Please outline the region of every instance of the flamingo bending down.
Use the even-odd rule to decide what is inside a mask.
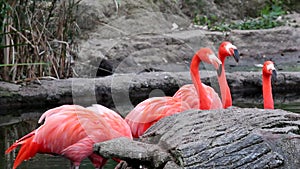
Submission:
[[[218,71],[218,80],[220,88],[223,106],[223,108],[226,108],[232,106],[232,99],[230,89],[227,82],[225,71],[225,61],[226,57],[233,56],[236,62],[240,61],[239,60],[239,53],[236,46],[234,46],[231,42],[225,41],[220,44],[218,55],[220,60],[221,60],[222,64],[221,70]]]
[[[218,109],[222,108],[222,103],[218,95],[214,90],[213,88],[202,83],[201,82],[199,71],[199,65],[201,61],[211,64],[215,67],[215,69],[219,70],[220,68],[221,61],[214,55],[213,51],[208,48],[202,48],[193,56],[192,61],[190,67],[190,71],[193,83],[194,84],[188,84],[183,86],[175,93],[173,97],[178,98],[179,98],[183,101],[187,102],[190,106],[191,108],[205,110],[214,109]]]
[[[277,79],[276,78],[277,74],[276,70],[272,61],[266,61],[263,66],[262,71],[263,90],[264,110],[265,109],[274,109],[274,103],[272,95],[271,78]]]
[[[167,116],[187,110],[192,109],[186,101],[183,102],[179,92],[178,95],[173,97],[155,97],[147,99],[140,103],[126,116],[125,120],[129,125],[131,129],[133,137],[138,137],[144,133],[149,127],[162,118]],[[202,109],[208,109],[217,105],[222,106],[221,101],[217,94],[212,88],[201,83],[199,75],[198,67],[190,72],[192,73],[193,80],[197,85],[196,87],[200,97],[200,104]],[[193,67],[198,66],[200,62],[201,60],[205,62],[213,64],[217,69],[221,62],[214,54],[211,49],[207,48],[201,48],[195,55],[192,62]],[[196,104],[199,105],[199,103]]]
[[[40,117],[39,122],[40,123],[45,120],[44,124],[15,142],[15,143],[6,150],[6,154],[10,152],[19,146],[21,147],[13,165],[13,169],[17,168],[21,163],[23,161],[35,156],[36,153],[59,155],[63,156],[71,161],[71,168],[79,169],[80,164],[82,160],[88,157],[96,168],[100,168],[105,164],[107,160],[97,154],[93,153],[93,147],[94,143],[101,142],[119,137],[125,137],[132,138],[130,129],[126,122],[115,112],[101,105],[94,105],[91,107],[86,108],[76,105],[64,105],[47,111]]]

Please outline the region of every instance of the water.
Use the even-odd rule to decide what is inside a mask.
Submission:
[[[294,102],[296,103],[292,103],[286,104],[285,103],[279,104],[275,104],[274,107],[276,109],[281,109],[292,112],[300,114],[300,103],[298,102]],[[259,108],[263,109],[263,104],[256,104],[240,103],[233,103],[235,106],[243,108]]]
[[[5,156],[4,152],[14,141],[38,127],[37,121],[40,116],[43,112],[49,108],[44,109],[34,110],[27,109],[15,111],[8,111],[5,113],[2,112],[0,115],[0,169],[11,169],[13,164],[14,157],[16,156],[16,152]],[[29,160],[22,163],[19,168],[22,169],[38,169],[42,168],[47,169],[65,169],[70,167],[70,161],[60,156],[55,156],[44,154],[37,154],[35,157]],[[279,104],[275,105],[275,108],[279,108],[294,112],[300,113],[300,103],[290,103],[288,104]],[[262,108],[262,104],[257,104],[237,103],[233,102],[235,106],[244,107],[255,107]],[[92,169],[94,168],[90,161],[87,159],[81,163],[80,168],[83,169]],[[110,169],[114,168],[117,163],[110,159],[103,169]]]

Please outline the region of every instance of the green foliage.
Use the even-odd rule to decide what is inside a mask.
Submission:
[[[196,15],[194,19],[194,23],[198,25],[205,25],[209,27],[212,27],[218,20],[217,16],[213,15],[208,16],[204,15],[205,16]]]
[[[183,12],[186,14],[186,15],[192,18],[198,19],[195,17],[200,17],[198,16],[197,15],[204,12],[202,7],[207,5],[205,1],[199,0],[182,0],[182,8],[187,7],[188,7],[189,10]]]
[[[278,20],[278,17],[286,14],[286,12],[283,7],[283,1],[281,0],[271,0],[270,3],[265,6],[259,13],[259,17],[255,18],[245,18],[243,21],[232,23],[219,22],[217,17],[213,15],[208,17],[206,16],[201,16],[197,15],[194,19],[194,23],[198,25],[206,25],[210,30],[223,31],[227,31],[233,29],[245,30],[260,29],[267,29],[272,28],[283,25],[284,24],[282,21]]]

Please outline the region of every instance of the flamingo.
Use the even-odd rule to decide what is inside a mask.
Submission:
[[[240,61],[239,60],[239,53],[236,46],[234,46],[231,42],[225,41],[221,43],[219,47],[218,56],[222,63],[221,69],[219,70],[218,71],[218,80],[220,88],[222,101],[223,105],[223,108],[226,108],[232,106],[232,99],[230,89],[227,82],[225,71],[225,61],[226,57],[233,56],[236,62]]]
[[[277,79],[276,78],[277,74],[276,70],[272,61],[265,61],[262,70],[262,77],[263,85],[262,89],[263,91],[264,109],[274,109],[274,103],[272,95],[271,78]]]
[[[133,138],[137,138],[140,136],[151,126],[159,120],[164,117],[181,112],[187,110],[191,109],[187,103],[185,102],[181,102],[181,100],[177,98],[175,98],[168,96],[164,96],[166,97],[155,97],[149,98],[145,100],[140,103],[125,117],[125,121],[127,122],[130,127],[132,134]]]
[[[144,133],[148,128],[162,118],[167,116],[187,110],[192,109],[186,100],[183,102],[179,92],[178,95],[173,97],[165,96],[167,97],[155,97],[149,98],[138,104],[125,118],[125,120],[129,125],[131,129],[133,137],[138,137]],[[202,61],[213,64],[217,69],[221,62],[214,54],[212,50],[208,48],[201,48],[194,56],[191,64],[194,69],[191,69],[193,80],[196,85],[197,93],[199,93],[200,99],[200,108],[204,110],[217,106],[222,107],[221,101],[217,94],[212,88],[201,83],[199,72],[197,67],[195,70],[196,65],[198,66],[201,60]]]
[[[190,107],[197,109],[197,108],[204,109],[215,109],[226,108],[232,105],[232,101],[229,87],[228,86],[225,74],[225,66],[224,68],[225,58],[228,56],[234,56],[235,60],[238,62],[239,58],[239,54],[237,49],[236,46],[232,45],[232,43],[225,41],[220,44],[218,55],[221,61],[222,65],[221,67],[216,66],[216,64],[214,64],[215,69],[219,70],[218,71],[218,80],[220,88],[222,100],[222,106],[219,105],[218,96],[219,95],[214,94],[215,96],[211,98],[215,98],[216,99],[211,102],[215,103],[210,107],[202,107],[198,105],[199,101],[199,99],[195,85],[197,85],[193,80],[194,84],[188,84],[183,86],[175,93],[173,97],[177,97],[182,99],[190,104]],[[194,75],[191,71],[198,71],[198,68],[199,64],[191,64],[191,65],[190,69],[192,78],[196,78],[192,76]]]
[[[207,110],[214,109],[218,109],[222,108],[222,104],[221,100],[218,95],[214,90],[213,88],[202,83],[201,82],[200,75],[198,70],[200,62],[203,61],[207,63],[211,64],[218,70],[220,69],[219,66],[222,62],[214,55],[213,51],[208,48],[202,48],[193,56],[192,61],[190,67],[190,71],[193,83],[194,84],[188,84],[181,87],[172,97],[179,98],[183,101],[187,102],[190,106],[191,108],[196,109]]]
[[[17,141],[7,149],[5,153],[7,154],[21,145],[21,147],[14,162],[13,169],[17,168],[23,161],[35,156],[36,153],[60,155],[70,160],[71,164],[71,168],[79,169],[80,164],[82,160],[88,157],[96,168],[101,168],[106,163],[107,159],[105,159],[99,155],[93,152],[93,147],[94,143],[101,142],[119,137],[125,137],[132,138],[130,129],[126,122],[115,112],[101,105],[94,105],[87,108],[77,105],[64,105],[59,107],[49,110],[42,114],[38,122],[40,123],[45,120],[43,124],[38,128],[34,130]]]

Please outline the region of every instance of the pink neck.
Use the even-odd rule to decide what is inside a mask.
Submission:
[[[208,96],[207,98],[207,93],[202,85],[201,79],[200,78],[199,69],[199,65],[201,61],[197,55],[194,55],[194,56],[191,63],[190,70],[191,75],[193,83],[197,91],[199,99],[199,109],[204,110],[209,110],[210,108],[210,104]]]
[[[264,105],[264,109],[274,109],[274,104],[272,94],[271,80],[271,76],[269,76],[263,75],[263,93]]]
[[[219,77],[218,75],[218,80],[220,88],[221,96],[222,100],[223,108],[226,108],[232,106],[232,101],[231,96],[230,89],[227,82],[225,71],[225,57],[221,56],[220,55],[219,53],[219,57],[222,63],[222,71],[220,75]]]

